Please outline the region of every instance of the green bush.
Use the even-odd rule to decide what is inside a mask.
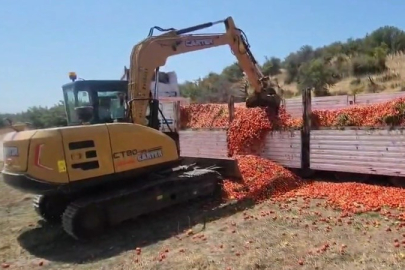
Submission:
[[[387,68],[385,62],[385,58],[378,59],[372,56],[363,54],[364,55],[357,56],[352,59],[352,74],[355,76],[362,76],[370,74],[375,74],[380,73],[386,70]]]

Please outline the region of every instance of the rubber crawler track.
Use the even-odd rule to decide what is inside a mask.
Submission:
[[[184,183],[189,182],[185,179],[196,178],[204,178],[205,176],[209,176],[213,178],[218,177],[218,181],[221,177],[220,174],[215,169],[217,168],[214,167],[210,168],[204,168],[188,171],[180,171],[164,179],[151,182],[148,184],[136,189],[117,190],[110,193],[79,199],[70,203],[67,207],[62,217],[62,226],[66,233],[78,240],[82,239],[87,237],[79,235],[78,228],[75,228],[75,221],[82,210],[85,211],[87,207],[94,207],[92,206],[103,208],[114,203],[114,200],[127,196],[133,196],[132,194],[148,188],[171,182],[179,181],[179,183]]]
[[[75,234],[73,226],[73,222],[78,212],[79,208],[79,206],[78,206],[73,203],[72,203],[68,205],[62,217],[62,226],[65,232],[76,239],[79,239],[77,235]]]
[[[68,202],[67,198],[53,196],[43,195],[36,195],[33,200],[33,205],[34,209],[38,215],[48,222],[53,223],[61,223],[61,217]],[[54,207],[50,210],[49,207]]]
[[[40,206],[39,208],[40,201],[42,196],[40,195],[38,195],[34,197],[33,202],[33,206],[35,210],[38,214],[40,213],[39,210]]]

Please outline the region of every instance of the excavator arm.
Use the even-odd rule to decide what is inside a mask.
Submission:
[[[225,45],[229,45],[233,53],[236,57],[240,66],[245,73],[248,80],[255,92],[252,97],[249,97],[246,102],[247,107],[255,107],[259,106],[268,107],[273,107],[278,110],[280,100],[273,88],[270,87],[270,82],[269,77],[263,75],[257,62],[249,49],[249,45],[243,31],[236,27],[232,17],[228,17],[227,19],[203,24],[179,30],[170,29],[164,34],[157,36],[152,36],[153,32],[152,27],[149,37],[134,46],[131,55],[131,59],[129,73],[129,115],[134,123],[145,125],[145,121],[149,103],[152,98],[150,87],[153,76],[158,72],[160,66],[164,66],[168,57],[175,55],[202,50]],[[226,32],[221,34],[193,34],[185,35],[188,33],[210,27],[220,23],[225,23]],[[153,98],[157,99],[157,94],[155,90]],[[154,27],[160,30],[162,28]]]

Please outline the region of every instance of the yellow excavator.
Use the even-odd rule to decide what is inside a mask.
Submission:
[[[109,227],[140,215],[200,196],[212,195],[221,179],[221,169],[214,160],[205,159],[203,163],[188,164],[180,157],[176,141],[166,134],[159,131],[159,104],[156,88],[153,94],[150,88],[153,77],[157,78],[159,70],[169,56],[225,45],[229,45],[256,92],[247,99],[246,106],[251,107],[263,106],[277,111],[280,104],[280,99],[272,87],[268,77],[263,76],[250,50],[246,38],[241,30],[236,27],[232,18],[228,18],[224,20],[212,23],[207,23],[180,30],[171,29],[152,28],[149,36],[134,47],[131,53],[128,86],[126,95],[120,94],[119,103],[125,107],[125,116],[115,121],[103,122],[96,108],[102,104],[101,100],[92,103],[95,92],[84,93],[76,90],[64,93],[68,117],[72,115],[72,105],[80,124],[70,126],[37,130],[17,130],[6,135],[3,142],[4,152],[4,167],[2,172],[5,183],[17,189],[38,195],[34,202],[35,209],[47,222],[60,222],[67,233],[77,239],[85,239],[99,235]],[[223,34],[191,35],[185,34],[224,22],[227,31]],[[167,32],[158,36],[153,36],[153,29]],[[103,82],[94,82],[99,90],[103,88]],[[86,81],[77,81],[77,85],[85,85]],[[107,84],[113,85],[110,80]]]

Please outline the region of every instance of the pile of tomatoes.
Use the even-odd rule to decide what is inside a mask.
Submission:
[[[294,198],[300,197],[306,199],[326,199],[327,203],[332,207],[341,210],[345,213],[379,212],[389,217],[405,221],[405,189],[390,187],[385,187],[353,182],[341,183],[337,183],[317,181],[304,181],[287,169],[269,160],[253,155],[235,156],[242,176],[242,180],[237,181],[230,179],[225,179],[223,185],[223,195],[224,199],[238,199],[236,200],[250,199],[259,202],[270,199],[275,202],[284,202]],[[396,211],[384,210],[385,206]]]
[[[308,198],[326,198],[329,203],[348,212],[380,211],[382,206],[386,206],[405,210],[405,189],[375,186],[356,183],[304,182],[290,171],[271,161],[254,155],[263,146],[265,134],[273,130],[281,130],[302,128],[302,118],[292,118],[282,106],[278,116],[269,114],[265,109],[260,108],[248,109],[241,106],[235,107],[235,117],[230,124],[227,104],[194,104],[181,108],[182,128],[227,128],[229,156],[236,158],[243,180],[237,181],[230,179],[224,180],[223,191],[225,199],[242,199],[249,198],[259,202],[270,197],[274,200],[284,200],[293,197],[302,196]],[[405,124],[405,98],[399,98],[388,102],[363,106],[355,106],[337,110],[313,111],[312,122],[315,127],[360,126],[400,126]],[[396,218],[405,219],[405,212]]]
[[[181,106],[180,110],[181,128],[224,128],[228,127],[229,123],[229,112],[227,104],[191,104],[186,106]]]
[[[235,158],[238,164],[239,169],[242,176],[242,180],[236,181],[229,179],[224,180],[223,187],[223,194],[225,199],[235,199],[239,200],[248,198],[257,201],[261,201],[267,199],[272,196],[278,196],[294,189],[302,185],[303,182],[295,175],[290,171],[279,165],[269,160],[253,155],[237,155]]]
[[[241,129],[251,132],[261,130],[268,131],[274,129],[299,128],[303,126],[301,117],[297,118],[292,118],[282,106],[278,117],[272,117],[267,114],[264,109],[259,108],[249,109],[239,106],[235,107],[235,117],[233,122],[229,124],[229,114],[227,104],[192,104],[181,107],[181,124],[182,128],[227,128],[234,129],[236,125]],[[405,125],[405,98],[398,98],[391,101],[377,104],[363,105],[353,106],[341,109],[333,110],[314,110],[312,113],[312,124],[316,127],[329,127],[348,126],[367,127],[390,126],[401,126]],[[257,120],[257,127],[253,127]]]
[[[189,104],[191,105],[181,106],[180,110],[181,128],[187,129],[188,128],[227,128],[231,125],[229,122],[229,112],[227,104]],[[296,118],[292,118],[286,111],[284,107],[281,107],[279,114],[277,117],[269,115],[265,109],[259,108],[248,109],[242,106],[236,106],[235,108],[234,125],[240,124],[242,121],[243,125],[250,125],[252,121],[262,117],[261,121],[272,122],[271,124],[274,129],[281,128],[293,128],[302,126],[302,119]]]
[[[228,147],[229,155],[232,156],[236,154],[250,154],[254,153],[261,148],[261,145],[266,135],[266,133],[272,130],[283,130],[302,127],[302,122],[298,119],[294,119],[288,114],[286,112],[284,108],[280,108],[279,114],[277,116],[273,115],[264,109],[260,108],[246,109],[248,108],[238,108],[235,112],[235,119],[229,124],[228,131]]]
[[[302,185],[297,189],[291,190],[273,197],[272,200],[279,201],[284,201],[293,197],[315,198],[322,199],[326,199],[329,204],[334,207],[348,213],[379,212],[391,217],[405,220],[405,189],[392,187],[385,187],[352,182],[341,183],[321,182],[308,182]],[[393,209],[400,210],[391,212],[386,210],[382,210],[382,207],[387,207]]]
[[[181,128],[185,129],[190,128],[228,128],[228,139],[229,155],[240,154],[255,153],[254,149],[257,149],[267,132],[274,130],[297,128],[302,127],[302,119],[296,118],[292,118],[291,115],[287,114],[285,108],[281,107],[278,116],[272,115],[262,108],[257,108],[249,109],[239,106],[235,107],[235,113],[233,121],[229,124],[229,111],[226,104],[193,104],[181,107]]]
[[[398,98],[391,101],[377,104],[361,105],[335,110],[324,110],[320,111],[314,110],[312,116],[312,122],[314,126],[321,127],[347,126],[366,127],[395,126],[403,126],[405,117],[405,98]]]

